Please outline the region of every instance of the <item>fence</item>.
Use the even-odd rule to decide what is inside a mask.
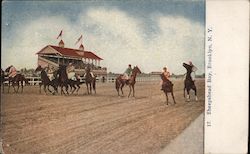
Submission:
[[[136,80],[138,82],[147,82],[160,81],[161,80],[160,77],[137,77]],[[116,77],[114,76],[110,77],[108,76],[106,80],[108,82],[115,82]]]

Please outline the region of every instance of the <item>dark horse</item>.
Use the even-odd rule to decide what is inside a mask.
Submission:
[[[59,85],[61,88],[61,94],[64,94],[65,96],[65,93],[63,89],[63,87],[65,87],[66,93],[69,94],[68,89],[69,81],[68,76],[66,70],[66,66],[64,65],[59,65],[59,69],[57,71],[56,76],[58,76],[58,81]]]
[[[197,94],[197,90],[194,82],[191,77],[192,70],[193,66],[191,65],[189,65],[185,63],[183,63],[183,65],[186,69],[187,70],[186,75],[184,82],[184,98],[185,96],[185,89],[187,92],[187,101],[190,101],[190,97],[189,93],[191,89],[193,89],[195,93],[196,99],[196,101],[198,101]]]
[[[1,85],[3,93],[4,93],[4,87],[5,77],[5,73],[1,68]]]
[[[23,88],[24,84],[23,82],[25,82],[25,84],[28,84],[28,80],[24,77],[25,76],[21,74],[17,74],[13,77],[8,77],[8,82],[9,80],[8,87],[8,94],[9,92],[11,82],[15,92],[18,93],[20,85],[21,83],[21,92],[23,92]],[[13,72],[10,72],[10,68],[13,66],[9,66],[5,71],[6,72],[9,74]],[[18,87],[17,90],[15,89],[15,85],[19,86]]]
[[[162,89],[166,96],[166,101],[168,106],[168,93],[172,93],[171,94],[175,105],[176,103],[173,92],[173,86],[172,82],[167,79],[164,75],[163,72],[160,76],[163,82]]]
[[[92,77],[91,72],[91,70],[89,66],[85,69],[85,81],[87,88],[87,93],[89,94],[90,93],[91,95],[92,91],[92,87],[93,89],[96,94],[96,76]]]
[[[46,72],[44,71],[46,70],[39,65],[35,70],[35,72],[41,71],[41,81],[42,81],[39,85],[40,89],[39,91],[41,94],[41,87],[43,84],[44,90],[44,91],[47,95],[47,91],[48,90],[50,93],[55,94],[55,91],[57,94],[58,90],[57,88],[58,86],[58,80],[56,78],[51,81],[50,80]],[[49,86],[52,86],[54,88],[54,92],[52,92],[49,88]],[[47,89],[46,91],[46,86],[47,88]]]
[[[115,83],[117,92],[118,92],[118,96],[120,96],[119,91],[120,88],[123,96],[123,92],[122,88],[123,88],[125,84],[129,85],[130,90],[128,96],[129,98],[132,90],[133,90],[133,98],[135,93],[134,88],[134,86],[136,82],[136,77],[139,72],[139,74],[141,73],[140,69],[136,66],[135,66],[132,71],[132,73],[131,77],[127,82],[124,78],[123,80],[123,75],[119,75],[116,79]]]

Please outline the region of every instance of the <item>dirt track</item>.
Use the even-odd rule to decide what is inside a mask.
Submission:
[[[88,96],[82,93],[86,93],[85,85],[82,85],[78,96],[56,96],[41,94],[38,93],[38,87],[30,86],[25,88],[23,94],[2,94],[1,99],[3,114],[2,112],[3,120],[2,132],[3,138],[3,147],[6,154],[13,153],[85,153],[89,154],[94,153],[114,154],[121,153],[137,154],[146,153],[151,154],[160,152],[169,142],[177,136],[196,118],[204,111],[204,85],[205,87],[204,79],[196,82],[198,93],[199,101],[195,102],[192,96],[193,101],[188,103],[184,101],[183,94],[183,81],[174,81],[174,93],[177,101],[177,105],[165,106],[165,95],[160,91],[159,83],[136,83],[136,98],[118,97],[114,87],[114,83],[109,83],[105,84],[97,83],[97,94]],[[125,87],[125,94],[128,94],[128,87]],[[170,96],[170,103],[174,102]]]

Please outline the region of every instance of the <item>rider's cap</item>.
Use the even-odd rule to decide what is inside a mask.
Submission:
[[[131,67],[131,64],[127,65],[130,67]]]

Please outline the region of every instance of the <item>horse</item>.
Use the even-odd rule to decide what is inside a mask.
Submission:
[[[175,105],[176,103],[175,98],[173,92],[173,86],[172,82],[167,79],[164,75],[165,74],[161,74],[160,76],[164,84],[163,83],[162,89],[166,96],[166,102],[168,106],[168,93],[172,93],[171,94]]]
[[[187,71],[186,74],[186,76],[184,82],[184,99],[185,97],[185,89],[187,92],[187,99],[188,103],[190,101],[190,97],[189,93],[191,89],[194,90],[195,94],[195,98],[197,102],[198,101],[197,92],[197,91],[194,81],[192,79],[191,75],[192,71],[192,67],[194,66],[190,65],[189,65],[185,63],[183,63],[183,67],[185,67]]]
[[[64,86],[66,91],[66,92],[69,96],[68,88],[69,82],[68,76],[66,70],[66,66],[64,65],[59,65],[59,68],[56,73],[56,77],[57,75],[58,77],[59,86],[61,87],[61,94],[64,94],[65,96],[65,93],[63,89]]]
[[[1,68],[1,85],[3,93],[4,93],[4,87],[5,77],[5,73]]]
[[[9,80],[8,85],[8,94],[10,89],[10,85],[12,82],[12,87],[14,88],[14,92],[18,93],[20,85],[21,82],[21,89],[22,87],[21,92],[22,94],[23,90],[23,86],[24,86],[23,82],[25,82],[25,84],[28,84],[28,80],[24,77],[25,76],[21,74],[17,74],[13,77],[8,77],[8,82]],[[12,65],[10,66],[7,68],[6,67],[5,73],[6,71],[9,75],[10,74],[14,72],[10,71],[11,67],[13,67]],[[16,83],[18,87],[16,91],[15,87],[15,85]]]
[[[56,91],[57,94],[58,92],[58,80],[56,78],[51,81],[50,80],[44,68],[43,69],[40,65],[35,69],[35,73],[36,72],[40,71],[41,73],[41,81],[42,81],[39,85],[39,93],[41,93],[41,87],[43,84],[44,90],[44,91],[47,95],[47,91],[48,89],[48,91],[54,95]],[[49,86],[52,86],[54,88],[54,92],[52,92],[49,88]],[[47,90],[46,91],[46,86],[47,88]]]
[[[118,96],[120,96],[119,91],[120,88],[123,96],[123,88],[125,84],[128,85],[129,85],[130,90],[128,96],[129,99],[132,89],[133,91],[133,98],[135,93],[134,88],[134,86],[136,82],[136,77],[139,72],[139,74],[141,73],[140,69],[136,66],[135,66],[132,71],[132,73],[131,77],[127,82],[124,78],[123,80],[123,75],[119,75],[116,79],[115,84],[116,89],[118,93]]]
[[[87,89],[87,93],[90,94],[92,93],[92,87],[96,95],[96,76],[93,77],[91,74],[91,70],[89,66],[85,69],[85,81]]]

